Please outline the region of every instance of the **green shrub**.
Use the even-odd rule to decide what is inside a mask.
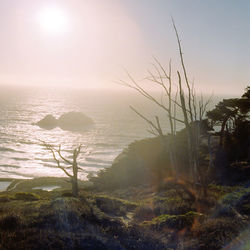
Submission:
[[[100,195],[95,197],[95,203],[98,208],[102,211],[108,214],[112,214],[116,215],[121,216],[125,215],[128,210],[130,210],[135,209],[136,205],[135,203],[120,199],[112,197],[109,197],[104,195]]]
[[[234,206],[238,204],[245,195],[250,194],[250,188],[237,188],[239,189],[235,191],[231,193],[230,193],[223,197],[221,202],[224,204],[226,204]]]
[[[64,192],[63,194],[62,192],[62,197],[73,197],[73,194],[70,192]]]
[[[6,196],[0,196],[0,202],[9,202],[10,201],[10,197]]]
[[[250,215],[250,192],[249,192],[245,194],[241,197],[241,198],[239,202],[237,203],[236,208],[239,212],[246,215]]]
[[[152,209],[152,208],[148,207],[150,206],[145,205],[141,205],[136,208],[134,213],[133,218],[136,221],[145,221],[152,220],[153,216],[154,218],[154,213]]]
[[[168,228],[170,228],[180,230],[184,228],[189,228],[193,225],[195,217],[199,217],[203,216],[202,214],[195,212],[191,212],[191,211],[187,213],[182,215],[174,215],[164,214],[159,216],[155,218],[151,221],[146,221],[141,224],[141,225],[145,226],[149,226],[153,228],[153,229],[160,230],[165,227]]]
[[[39,200],[39,196],[35,194],[31,193],[23,192],[17,192],[19,193],[15,193],[14,198],[14,199],[19,200],[30,201],[34,201]]]
[[[199,249],[208,250],[215,249],[213,250],[220,249],[235,237],[237,236],[237,235],[243,227],[243,225],[239,220],[230,218],[212,218],[214,219],[209,219],[204,222],[201,224],[197,225],[194,229],[194,235],[196,236],[200,243],[199,244]]]
[[[177,197],[155,197],[154,202],[153,200],[154,208],[154,212],[156,215],[167,214],[173,214],[171,215],[178,214],[183,214],[188,212],[194,210],[193,205],[193,203],[187,200],[185,200],[180,197],[176,196]]]
[[[3,230],[12,231],[18,229],[21,225],[21,220],[20,216],[12,214],[8,214],[6,215],[1,218],[0,219],[0,228]]]

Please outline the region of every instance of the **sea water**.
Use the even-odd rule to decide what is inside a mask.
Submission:
[[[82,89],[69,90],[33,88],[15,87],[0,87],[0,178],[29,178],[45,176],[51,176],[58,177],[65,176],[64,172],[58,168],[56,163],[50,151],[46,149],[41,141],[43,141],[54,146],[55,148],[61,145],[62,154],[69,159],[72,155],[72,150],[80,144],[83,145],[81,154],[79,155],[78,162],[81,169],[79,176],[82,179],[86,179],[88,175],[96,174],[100,170],[110,166],[117,155],[133,141],[153,136],[148,131],[149,127],[147,123],[131,110],[129,106],[131,105],[148,118],[154,120],[156,115],[158,116],[165,132],[169,132],[169,127],[167,121],[166,113],[155,105],[138,94],[125,90],[108,90],[98,89],[87,90]],[[48,114],[51,114],[58,119],[61,114],[71,111],[79,111],[92,118],[94,122],[93,127],[80,132],[64,131],[58,127],[51,130],[46,130],[31,124],[38,121]],[[60,163],[70,171],[70,167],[62,162]],[[180,130],[183,124],[176,124]]]
[[[127,145],[135,140],[151,136],[147,131],[147,126],[129,107],[129,105],[134,105],[139,109],[143,109],[147,114],[155,108],[145,104],[145,100],[139,96],[127,91],[95,90],[63,90],[55,89],[0,87],[0,178],[28,178],[44,176],[54,176],[59,177],[65,175],[62,170],[58,168],[52,156],[51,152],[46,149],[41,141],[51,144],[55,147],[61,145],[62,153],[65,157],[70,157],[74,148],[81,144],[83,145],[82,152],[79,156],[78,162],[82,169],[79,175],[81,179],[86,179],[87,175],[97,173],[98,171],[111,165],[114,159]],[[59,128],[50,130],[46,130],[31,124],[38,121],[48,114],[51,114],[57,118],[64,113],[71,111],[79,111],[92,118],[94,122],[94,126],[82,132],[77,132],[65,131]],[[68,167],[61,161],[63,166]]]

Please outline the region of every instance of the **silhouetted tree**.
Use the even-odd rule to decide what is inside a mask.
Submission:
[[[214,126],[220,126],[220,144],[222,147],[225,134],[225,130],[228,133],[232,132],[236,129],[236,125],[246,120],[248,116],[248,114],[250,110],[250,87],[247,87],[246,91],[242,96],[241,98],[225,99],[217,104],[213,110],[207,112],[207,116],[210,120],[211,124]]]
[[[189,168],[191,171],[190,175],[194,183],[198,181],[199,177],[198,169],[199,167],[199,149],[201,130],[201,121],[203,120],[209,100],[205,101],[202,96],[198,99],[195,91],[194,84],[190,84],[185,66],[181,44],[177,30],[174,21],[172,20],[177,39],[180,59],[183,73],[184,83],[183,85],[181,73],[177,70],[178,84],[173,84],[172,75],[171,59],[167,70],[155,57],[153,65],[154,71],[148,70],[149,76],[144,79],[147,80],[161,87],[162,92],[162,96],[160,99],[155,97],[139,83],[127,72],[129,80],[127,81],[120,81],[119,83],[127,87],[134,89],[147,99],[151,101],[159,107],[164,110],[168,119],[170,127],[170,136],[168,136],[168,142],[166,142],[160,121],[158,116],[155,116],[155,120],[151,120],[137,110],[133,107],[130,108],[150,125],[150,131],[152,134],[160,136],[165,144],[170,157],[171,165],[176,181],[178,178],[178,170],[176,162],[176,149],[175,145],[176,125],[177,122],[184,124],[186,128],[188,150]],[[181,117],[177,116],[177,109],[181,109],[183,116]]]
[[[77,197],[78,195],[78,170],[81,169],[78,165],[77,160],[78,157],[81,151],[81,149],[82,145],[80,145],[76,148],[73,151],[72,160],[70,160],[64,157],[61,152],[61,145],[58,146],[58,149],[56,149],[52,146],[46,143],[44,143],[44,146],[49,150],[50,150],[53,156],[53,157],[57,164],[57,167],[61,169],[70,179],[70,181],[72,185],[72,192],[73,196]],[[66,167],[63,167],[60,162],[56,155],[58,155],[61,160],[65,163],[69,165],[70,165],[71,170],[71,174],[67,169],[66,171]]]

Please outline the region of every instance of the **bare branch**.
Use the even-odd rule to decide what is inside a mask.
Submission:
[[[163,136],[162,127],[161,129],[159,118],[158,116],[155,116],[156,121],[158,130],[159,131],[159,135],[162,136]]]
[[[158,134],[152,130],[152,128],[146,130],[151,134],[155,136],[158,136]]]
[[[168,111],[168,109],[163,105],[147,91],[142,88],[133,78],[127,71],[127,73],[129,78],[132,82],[135,85],[132,85],[126,82],[122,81],[119,82],[124,86],[129,87],[133,89],[134,89],[145,97],[153,102],[166,111]]]
[[[191,93],[192,97],[192,101],[193,109],[194,120],[197,120],[197,106],[196,99],[196,95],[194,87],[194,80],[192,83]]]
[[[57,151],[58,154],[61,158],[63,160],[69,164],[71,165],[74,163],[62,156],[61,151],[61,145],[59,145],[59,149]]]
[[[173,118],[174,122],[174,134],[176,134],[176,119],[175,121],[176,115],[176,107],[177,105],[176,104],[178,96],[178,88],[177,88],[175,96],[174,109],[173,117],[174,116]]]
[[[160,68],[163,72],[166,78],[169,79],[169,74],[168,76],[164,68],[160,62],[158,61],[156,57],[153,57],[156,62]]]
[[[130,106],[131,109],[139,116],[143,119],[155,130],[159,133],[157,126],[150,120],[143,115],[134,108],[135,107]]]
[[[55,151],[51,145],[44,143],[44,146],[49,150],[52,152],[53,157],[57,164],[58,168],[59,168],[64,171],[64,172],[68,177],[72,178],[73,176],[66,171],[65,168],[60,165],[60,161],[56,158]]]
[[[191,122],[193,122],[193,118],[191,102],[191,90],[187,75],[186,68],[184,63],[183,54],[178,32],[173,18],[172,19],[173,26],[175,31],[178,44],[179,51],[181,62],[182,67],[184,74],[184,76],[187,88],[188,88],[188,102],[189,110],[191,111],[190,114]]]
[[[179,91],[180,99],[182,107],[183,114],[184,116],[184,120],[186,128],[190,127],[189,126],[189,123],[187,114],[186,109],[185,99],[182,88],[181,77],[179,71],[177,71],[178,78],[179,82]]]

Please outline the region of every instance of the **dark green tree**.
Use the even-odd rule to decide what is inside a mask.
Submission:
[[[247,87],[245,92],[242,96],[241,98],[223,99],[223,101],[219,102],[215,107],[213,110],[207,112],[207,116],[211,122],[212,126],[220,126],[220,144],[222,147],[225,134],[225,130],[227,133],[231,133],[236,130],[237,124],[242,123],[242,122],[247,120],[249,116],[250,106],[250,87]]]

